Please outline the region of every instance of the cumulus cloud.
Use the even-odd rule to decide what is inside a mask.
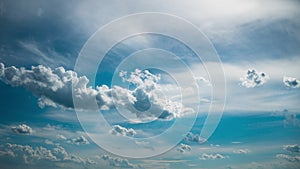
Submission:
[[[77,145],[83,145],[90,144],[88,140],[83,136],[78,136],[80,137],[73,138],[68,141],[70,143]]]
[[[33,163],[37,161],[42,160],[57,162],[63,162],[61,161],[67,162],[65,161],[80,163],[87,164],[91,164],[95,163],[93,161],[89,159],[85,159],[75,155],[71,154],[68,153],[63,147],[58,145],[52,149],[49,149],[41,146],[37,147],[33,147],[28,145],[24,145],[7,143],[5,147],[5,150],[0,152],[6,152],[4,153],[1,154],[12,157],[22,157],[25,163]]]
[[[249,69],[247,72],[247,73],[244,77],[240,78],[241,83],[242,81],[241,85],[247,88],[252,88],[263,85],[264,84],[268,81],[269,77],[265,74],[267,73],[262,72],[258,73],[257,71],[253,69]]]
[[[300,146],[299,146],[296,144],[292,145],[284,145],[283,149],[284,147],[284,150],[294,153],[300,153]]]
[[[300,86],[300,81],[295,78],[291,77],[284,76],[283,78],[283,82],[285,86],[292,88],[299,88]]]
[[[91,104],[95,99],[99,108],[103,110],[115,108],[115,105],[122,106],[140,118],[149,118],[170,119],[180,117],[185,114],[189,114],[194,112],[194,110],[184,107],[181,103],[172,101],[169,99],[164,99],[155,92],[161,88],[158,82],[161,76],[152,74],[147,70],[142,71],[137,69],[128,75],[127,72],[120,72],[119,76],[126,82],[130,83],[135,86],[135,89],[131,90],[123,88],[119,86],[114,86],[111,88],[105,85],[95,87],[87,86],[89,81],[86,76],[77,76],[76,72],[69,70],[65,70],[62,66],[54,69],[40,65],[38,66],[32,66],[31,69],[19,68],[13,67],[15,66],[7,67],[1,63],[0,66],[0,80],[12,86],[16,87],[20,86],[30,91],[35,95],[39,97],[39,106],[42,108],[46,106],[70,108],[74,108],[74,105],[72,95],[72,83],[73,85],[73,95],[78,102],[78,109],[87,110],[95,109]]]
[[[219,159],[223,159],[227,158],[227,157],[217,153],[218,154],[209,154],[203,153],[200,157],[199,159],[202,160],[206,160],[213,159],[211,160]]]
[[[131,137],[135,135],[136,133],[136,131],[134,129],[130,128],[128,128],[128,129],[119,125],[114,125],[110,131],[111,134],[121,136],[127,136]]]
[[[63,135],[59,134],[55,136],[57,137],[56,138],[59,140],[67,140],[67,138]]]
[[[188,152],[192,150],[191,146],[181,143],[179,147],[178,146],[177,151],[181,152],[182,153]]]
[[[31,134],[33,132],[32,128],[25,124],[20,124],[20,125],[12,127],[11,126],[11,130],[15,133],[20,134]]]
[[[189,132],[185,138],[186,141],[190,142],[203,143],[207,142],[207,139],[199,137],[201,136],[197,134],[193,134],[192,132]]]
[[[238,154],[247,154],[251,151],[247,149],[237,149],[239,150],[234,150],[233,153]]]
[[[290,162],[300,162],[300,156],[292,156],[284,154],[277,154],[276,157],[279,158],[284,159]]]
[[[108,155],[103,155],[101,158],[102,160],[107,161],[110,166],[123,168],[136,168],[137,166],[133,164],[132,164],[126,159],[124,159],[116,157],[112,157]]]

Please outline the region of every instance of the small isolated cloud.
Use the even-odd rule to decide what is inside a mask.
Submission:
[[[59,134],[55,136],[57,137],[56,138],[59,140],[67,140],[67,138],[63,135]]]
[[[300,146],[299,146],[296,144],[292,145],[285,145],[283,146],[284,150],[294,153],[300,153]]]
[[[136,135],[136,131],[134,129],[130,128],[128,128],[128,129],[119,125],[114,125],[110,131],[111,134],[121,136],[127,136],[131,137],[135,135]]]
[[[182,153],[188,152],[192,150],[191,146],[181,143],[179,147],[178,146],[177,151],[181,152]]]
[[[239,150],[234,150],[233,153],[238,154],[247,154],[251,151],[247,149],[237,149]]]
[[[190,142],[203,143],[207,142],[207,139],[199,137],[201,136],[197,134],[193,134],[192,132],[189,132],[185,138],[186,141]]]
[[[277,154],[276,157],[279,158],[284,159],[290,162],[300,162],[300,156],[292,156],[284,154]]]
[[[137,166],[133,164],[132,164],[126,159],[124,159],[116,157],[112,157],[108,155],[103,155],[101,158],[102,160],[107,161],[110,166],[121,168],[136,168]]]
[[[252,88],[263,85],[264,84],[268,81],[269,77],[265,74],[267,73],[262,72],[258,73],[257,71],[253,69],[249,69],[247,72],[247,73],[244,77],[240,78],[241,83],[242,81],[241,85],[247,88]]]
[[[20,124],[20,125],[12,127],[11,126],[11,130],[15,133],[20,134],[31,134],[33,132],[32,128],[25,124]]]
[[[83,145],[90,144],[88,140],[83,136],[78,136],[80,137],[73,138],[68,141],[70,143],[77,145]]]
[[[227,157],[217,153],[218,154],[209,154],[203,153],[199,159],[202,160],[207,160],[211,159],[212,160],[219,159],[223,159],[227,158]]]
[[[291,77],[284,76],[283,78],[283,82],[285,86],[292,88],[299,88],[300,86],[300,81],[295,78]]]

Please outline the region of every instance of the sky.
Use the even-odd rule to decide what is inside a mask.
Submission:
[[[245,168],[299,168],[300,164],[300,104],[300,47],[300,2],[296,0],[232,0],[192,1],[184,2],[175,0],[155,1],[70,1],[0,0],[0,89],[1,93],[0,120],[0,168],[126,168],[220,168],[224,169]]]

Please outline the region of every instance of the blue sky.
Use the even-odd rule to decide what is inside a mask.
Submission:
[[[187,2],[173,1],[112,1],[108,2],[100,1],[18,1],[0,0],[0,89],[1,93],[0,120],[0,168],[199,168],[300,168],[300,124],[299,120],[300,78],[299,68],[300,60],[300,38],[299,1],[293,0],[258,1],[236,0],[191,1]],[[145,33],[148,25],[163,26],[168,22],[159,17],[150,23],[145,20],[115,27],[113,34],[101,34],[101,30],[110,25],[117,24],[121,17],[145,12],[163,13],[178,19],[165,29],[187,37],[186,41],[165,35],[151,32]],[[100,36],[108,40],[95,43],[97,53],[94,59],[101,53],[106,54],[95,72],[87,72],[97,60],[82,61],[83,50],[93,38]],[[118,40],[108,51],[102,50],[123,31],[143,33]],[[191,32],[182,30],[186,25],[177,24],[184,19],[202,32],[196,36]],[[204,50],[199,59],[189,42],[202,44]],[[212,56],[219,56],[219,60],[209,58],[212,45],[214,49]],[[208,139],[203,131],[210,129],[213,134]]]

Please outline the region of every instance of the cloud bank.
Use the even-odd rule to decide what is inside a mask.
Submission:
[[[92,164],[96,163],[89,159],[85,159],[80,157],[73,154],[69,154],[63,147],[58,145],[52,149],[49,149],[41,146],[37,147],[33,147],[28,145],[24,145],[7,143],[5,146],[5,150],[0,152],[6,152],[1,154],[4,155],[11,157],[22,157],[25,163],[34,163],[38,161],[43,160],[57,162],[72,162],[86,164]]]
[[[135,89],[131,90],[123,88],[119,86],[114,86],[110,89],[107,85],[97,86],[95,89],[88,85],[89,81],[86,76],[78,76],[76,72],[69,70],[65,70],[62,66],[54,69],[40,65],[38,66],[32,66],[31,69],[17,68],[13,66],[7,67],[2,63],[0,63],[0,80],[14,87],[23,87],[35,95],[39,97],[39,106],[42,108],[46,106],[69,108],[74,108],[74,105],[72,95],[72,83],[73,85],[73,96],[78,102],[79,109],[85,110],[89,110],[93,109],[92,103],[95,99],[100,110],[115,109],[115,105],[122,106],[140,118],[149,118],[170,119],[180,117],[185,114],[189,114],[195,112],[191,109],[184,107],[181,103],[162,98],[157,92],[160,88],[158,82],[160,79],[160,75],[155,75],[146,70],[142,71],[137,69],[129,75],[125,72],[120,72],[120,77],[123,81],[131,84],[135,86]]]
[[[137,166],[133,164],[129,163],[130,162],[126,159],[124,159],[116,157],[112,157],[108,155],[103,155],[101,158],[102,160],[107,161],[110,166],[121,168],[136,168]]]

